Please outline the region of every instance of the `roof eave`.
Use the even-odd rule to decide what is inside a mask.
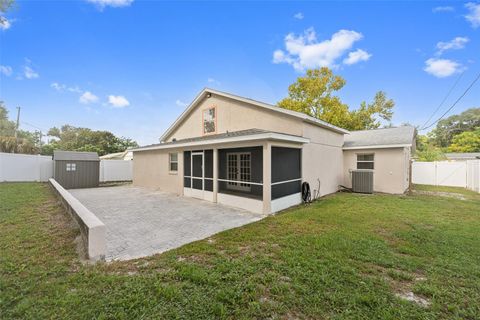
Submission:
[[[410,147],[413,145],[411,144],[389,144],[385,145],[372,145],[358,146],[344,147],[341,149],[346,150],[352,150],[371,149],[378,149],[395,148],[399,148]]]
[[[148,147],[142,147],[129,150],[135,152],[144,151],[158,150],[169,149],[184,148],[200,146],[205,146],[230,143],[255,141],[266,140],[279,141],[300,144],[310,143],[310,139],[302,137],[289,135],[278,133],[263,133],[259,134],[244,136],[221,138],[216,139],[195,141],[191,142],[177,143],[170,143],[163,145],[162,144]]]

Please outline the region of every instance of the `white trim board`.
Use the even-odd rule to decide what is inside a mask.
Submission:
[[[302,193],[295,193],[297,194],[293,194],[276,199],[275,199],[271,201],[271,212],[274,213],[302,203],[301,194]]]
[[[229,195],[231,194],[217,193],[217,203],[221,203],[226,205],[243,209],[252,212],[262,214],[263,212],[263,201],[261,200],[253,199],[239,196]]]
[[[390,145],[377,145],[363,146],[345,147],[341,148],[344,150],[353,150],[372,149],[376,149],[395,148],[399,148],[410,147],[413,145],[409,144],[394,144]]]
[[[304,144],[305,143],[309,143],[310,139],[302,137],[279,133],[268,132],[266,133],[262,133],[242,136],[212,139],[181,143],[168,143],[151,146],[129,149],[131,151],[135,152],[140,151],[155,150],[168,149],[181,148],[212,145],[225,143],[257,141],[266,140],[282,141],[298,143]]]

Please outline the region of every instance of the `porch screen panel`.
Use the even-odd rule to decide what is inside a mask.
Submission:
[[[184,154],[184,187],[186,188],[190,188],[191,186],[191,177],[190,179],[191,173],[191,152],[189,151],[185,151]]]
[[[204,150],[204,167],[205,165],[204,172],[204,176],[205,178],[204,183],[204,190],[207,191],[213,191],[213,150]]]
[[[289,195],[301,192],[301,149],[280,147],[272,147],[271,168],[271,173],[272,185],[271,189],[272,195],[272,199],[280,198]],[[289,181],[294,180],[296,181]]]
[[[219,149],[219,171],[218,173],[219,179],[228,180],[247,181],[249,182],[262,183],[263,177],[263,149],[260,145],[259,147],[232,148],[230,149]],[[263,196],[263,189],[262,185],[256,185],[245,183],[230,183],[223,181],[218,182],[219,192],[224,193],[243,195],[256,198]],[[234,167],[228,165],[228,160],[237,162],[238,166],[234,168]],[[231,179],[235,177],[238,179]]]

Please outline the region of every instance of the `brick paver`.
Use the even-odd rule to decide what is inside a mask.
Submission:
[[[131,186],[118,186],[68,190],[105,224],[107,233],[107,247],[106,260],[127,260],[157,254],[181,246],[190,242],[206,238],[216,233],[262,219],[264,216],[228,206],[162,192]]]

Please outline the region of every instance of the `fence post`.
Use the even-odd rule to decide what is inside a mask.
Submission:
[[[434,185],[437,186],[438,186],[437,179],[437,161],[434,161]]]

